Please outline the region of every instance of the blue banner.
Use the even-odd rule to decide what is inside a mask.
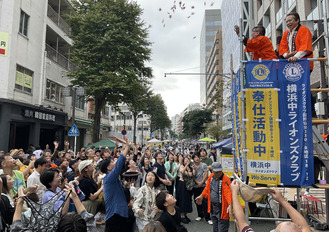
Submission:
[[[277,86],[277,82],[276,67],[277,63],[270,60],[268,61],[266,60],[261,62],[257,61],[251,61],[247,62],[246,67],[246,88],[276,88]]]
[[[298,62],[292,63],[285,60],[280,60],[278,63],[278,81],[280,90],[279,93],[279,114],[281,121],[280,125],[281,169],[281,181],[283,185],[302,186],[309,186],[314,184],[313,146],[312,131],[311,106],[310,77],[309,60],[298,60]]]

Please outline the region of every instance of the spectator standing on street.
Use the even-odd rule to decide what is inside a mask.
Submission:
[[[94,171],[93,160],[83,160],[85,161],[81,161],[78,167],[80,175],[79,178],[79,186],[82,192],[84,193],[85,197],[82,203],[86,209],[88,213],[95,215],[97,212],[100,202],[98,199],[98,197],[101,193],[103,191],[103,187],[102,187],[98,189],[98,185],[97,184],[93,178],[92,175]]]
[[[106,214],[105,218],[106,222],[106,232],[118,232],[125,231],[125,221],[128,217],[128,204],[122,185],[121,181],[118,179],[126,159],[125,155],[126,156],[129,150],[130,145],[126,136],[125,135],[126,146],[124,150],[120,155],[118,159],[115,161],[110,157],[102,162],[101,171],[106,174],[103,180],[103,191],[106,210]]]
[[[160,191],[156,188],[159,186],[160,182],[157,176],[154,172],[148,172],[146,176],[146,183],[140,188],[138,190],[135,196],[134,202],[132,208],[134,212],[136,219],[136,224],[140,232],[141,232],[146,225],[151,221],[155,219],[157,212],[156,204],[155,200],[156,196]]]
[[[160,180],[164,185],[169,186],[172,184],[168,177],[166,173],[166,169],[164,165],[164,157],[162,153],[161,152],[157,152],[156,155],[156,163],[154,165],[154,170],[156,167],[156,172]],[[165,188],[164,186],[163,188]]]
[[[27,182],[27,187],[30,187],[36,184],[39,186],[37,192],[38,197],[39,199],[40,204],[43,198],[43,195],[46,189],[46,187],[41,183],[40,178],[41,173],[47,168],[48,161],[43,158],[40,158],[36,160],[34,164],[34,170],[32,174],[28,177]]]
[[[211,216],[213,224],[213,232],[228,232],[229,226],[229,218],[232,217],[232,199],[230,187],[231,183],[229,177],[222,172],[223,170],[221,164],[218,162],[213,162],[212,167],[213,173],[209,177],[205,188],[200,196],[195,199],[197,204],[202,204],[202,201],[205,197],[208,201],[208,213],[211,213]]]
[[[208,178],[208,168],[206,164],[200,162],[200,158],[198,153],[195,153],[192,157],[195,167],[196,171],[196,175],[194,181],[193,192],[194,200],[202,193],[206,185],[206,182]],[[208,223],[212,225],[212,221],[211,220],[210,215],[207,211],[208,208],[206,199],[203,199],[202,204],[200,205],[196,204],[196,205],[198,216],[195,220],[198,221],[202,220],[204,218]]]
[[[1,169],[2,169],[4,174],[6,174],[10,176],[14,182],[13,189],[10,190],[9,194],[11,198],[12,200],[14,197],[18,192],[18,190],[21,186],[26,187],[25,181],[24,180],[24,176],[22,172],[15,170],[14,170],[16,166],[16,160],[12,159],[14,158],[7,154],[6,155],[0,156],[0,163]]]
[[[167,232],[187,232],[187,229],[183,230],[181,223],[181,220],[179,208],[175,206],[176,202],[176,199],[170,194],[166,191],[164,190],[159,193],[156,197],[156,204],[159,209],[163,211],[159,219],[158,219],[165,228]]]
[[[206,164],[209,170],[211,170],[211,165],[213,162],[211,158],[207,157],[207,153],[206,149],[202,148],[200,151],[200,156],[201,162]]]
[[[184,159],[184,163],[180,168],[180,178],[179,189],[177,190],[178,194],[178,206],[180,209],[181,213],[182,221],[184,224],[188,224],[191,220],[187,217],[187,213],[191,213],[193,209],[192,208],[192,191],[194,184],[194,180],[196,172],[194,167],[192,166],[190,158],[188,154]]]
[[[174,155],[172,153],[168,153],[167,157],[167,161],[165,163],[166,173],[168,177],[172,184],[169,186],[167,186],[167,191],[168,189],[169,193],[173,195],[174,188],[176,176],[177,176],[177,166],[175,162],[174,161]]]

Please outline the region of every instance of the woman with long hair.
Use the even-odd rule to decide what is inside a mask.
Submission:
[[[187,217],[187,213],[191,213],[192,211],[192,191],[194,184],[194,178],[196,174],[195,170],[192,166],[190,157],[187,155],[184,159],[184,163],[180,167],[180,175],[177,198],[177,202],[176,205],[180,208],[181,212],[182,222],[186,224],[190,223],[190,219]]]
[[[140,232],[143,230],[143,229],[150,221],[155,219],[157,211],[155,199],[157,194],[161,191],[156,188],[159,186],[160,182],[158,176],[153,171],[147,173],[145,180],[145,185],[142,186],[137,192],[135,196],[135,198],[132,209],[133,209],[136,219],[136,224]]]
[[[14,212],[15,212],[14,203],[9,195],[10,190],[14,188],[14,182],[10,175],[5,174],[1,174],[0,177],[0,191],[1,195],[0,202],[0,210],[3,221],[4,227],[10,228],[8,227],[12,224]]]
[[[168,189],[169,193],[173,195],[174,187],[175,180],[177,175],[177,165],[174,161],[174,155],[171,153],[169,153],[167,157],[167,160],[164,165],[166,169],[166,173],[168,177],[172,184],[169,186],[167,186],[167,191]]]
[[[145,178],[147,173],[154,170],[153,169],[151,162],[147,156],[145,155],[144,155],[141,160],[141,167],[143,178],[142,177],[142,182],[141,186],[143,186],[145,183]]]

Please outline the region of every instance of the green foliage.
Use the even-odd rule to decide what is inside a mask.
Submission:
[[[223,131],[221,126],[219,125],[210,125],[207,130],[209,134],[215,138],[216,138],[217,141],[223,140],[223,139],[228,137],[230,133],[231,132],[227,130]]]
[[[100,123],[100,112],[106,103],[116,106],[120,102],[133,102],[143,91],[141,86],[146,86],[150,84],[150,78],[152,74],[151,68],[145,66],[145,61],[149,61],[151,52],[150,47],[151,43],[147,40],[148,36],[147,30],[140,18],[142,10],[136,2],[125,0],[80,0],[73,2],[73,9],[67,17],[72,30],[73,48],[73,52],[70,57],[77,66],[76,70],[70,73],[71,81],[73,85],[85,87],[87,94],[87,99],[95,101],[94,131],[93,140],[98,140]]]
[[[205,110],[195,110],[191,111],[184,115],[182,122],[183,122],[183,130],[184,134],[185,134],[192,137],[192,138],[196,138],[203,133],[206,129],[205,124],[211,122],[212,120],[212,110],[208,109],[203,109]]]
[[[154,95],[147,99],[147,108],[146,113],[150,116],[151,124],[151,132],[157,130],[163,130],[167,128],[170,128],[171,124],[171,121],[168,116],[165,104],[160,94],[156,94],[158,95]]]

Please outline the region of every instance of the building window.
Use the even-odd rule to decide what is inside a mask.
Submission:
[[[50,80],[47,80],[46,89],[46,99],[59,103],[63,103],[63,86],[60,85]]]
[[[76,98],[76,102],[75,106],[77,109],[84,110],[85,102],[85,100],[83,96],[77,96]]]
[[[20,21],[19,32],[24,35],[27,36],[28,36],[28,26],[29,18],[30,16],[25,13],[25,12],[21,10]]]
[[[16,73],[15,88],[21,90],[25,92],[32,93],[32,92],[33,72],[19,65],[17,65],[16,69]]]
[[[103,116],[107,118],[109,117],[109,107],[105,106],[107,107],[104,107],[104,109],[102,111]]]

